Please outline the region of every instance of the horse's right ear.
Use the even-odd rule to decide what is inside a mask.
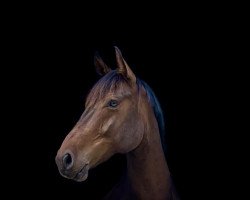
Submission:
[[[100,56],[98,52],[96,52],[94,58],[94,63],[96,70],[97,73],[102,76],[106,74],[110,71],[112,70],[104,63],[104,62]]]

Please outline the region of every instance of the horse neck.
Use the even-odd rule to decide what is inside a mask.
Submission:
[[[158,125],[154,114],[151,106],[148,106],[147,110],[149,114],[148,114],[146,118],[144,114],[145,124],[145,129],[142,141],[137,148],[127,154],[127,161],[128,179],[132,190],[135,195],[141,199],[169,199],[171,195],[171,182],[169,170],[165,158],[162,148],[159,132]]]

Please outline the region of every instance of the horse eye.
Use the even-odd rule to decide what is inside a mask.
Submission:
[[[118,101],[114,100],[110,100],[108,104],[108,106],[113,108],[117,106],[118,105]]]

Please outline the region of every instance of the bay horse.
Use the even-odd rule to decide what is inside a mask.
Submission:
[[[161,200],[178,199],[177,195],[174,188],[169,170],[164,154],[164,124],[163,115],[158,101],[155,95],[148,85],[143,81],[138,79],[132,71],[123,57],[119,49],[115,47],[117,66],[116,70],[111,70],[104,62],[99,55],[95,56],[94,61],[97,71],[102,77],[94,86],[91,90],[86,100],[84,112],[74,127],[66,137],[56,155],[56,161],[60,174],[64,177],[80,182],[86,180],[90,169],[109,159],[113,155],[118,153],[126,154],[127,164],[127,171],[126,175],[107,195],[104,199],[127,200],[137,199],[146,200]]]

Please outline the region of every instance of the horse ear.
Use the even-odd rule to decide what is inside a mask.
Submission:
[[[125,77],[130,80],[134,83],[136,82],[136,77],[124,59],[121,53],[121,52],[118,47],[114,46],[116,54],[116,59],[118,67],[117,68],[117,72],[121,74]]]
[[[104,62],[100,56],[98,52],[96,52],[94,58],[94,63],[96,70],[97,73],[102,76],[106,74],[110,71],[112,70],[104,63]]]

